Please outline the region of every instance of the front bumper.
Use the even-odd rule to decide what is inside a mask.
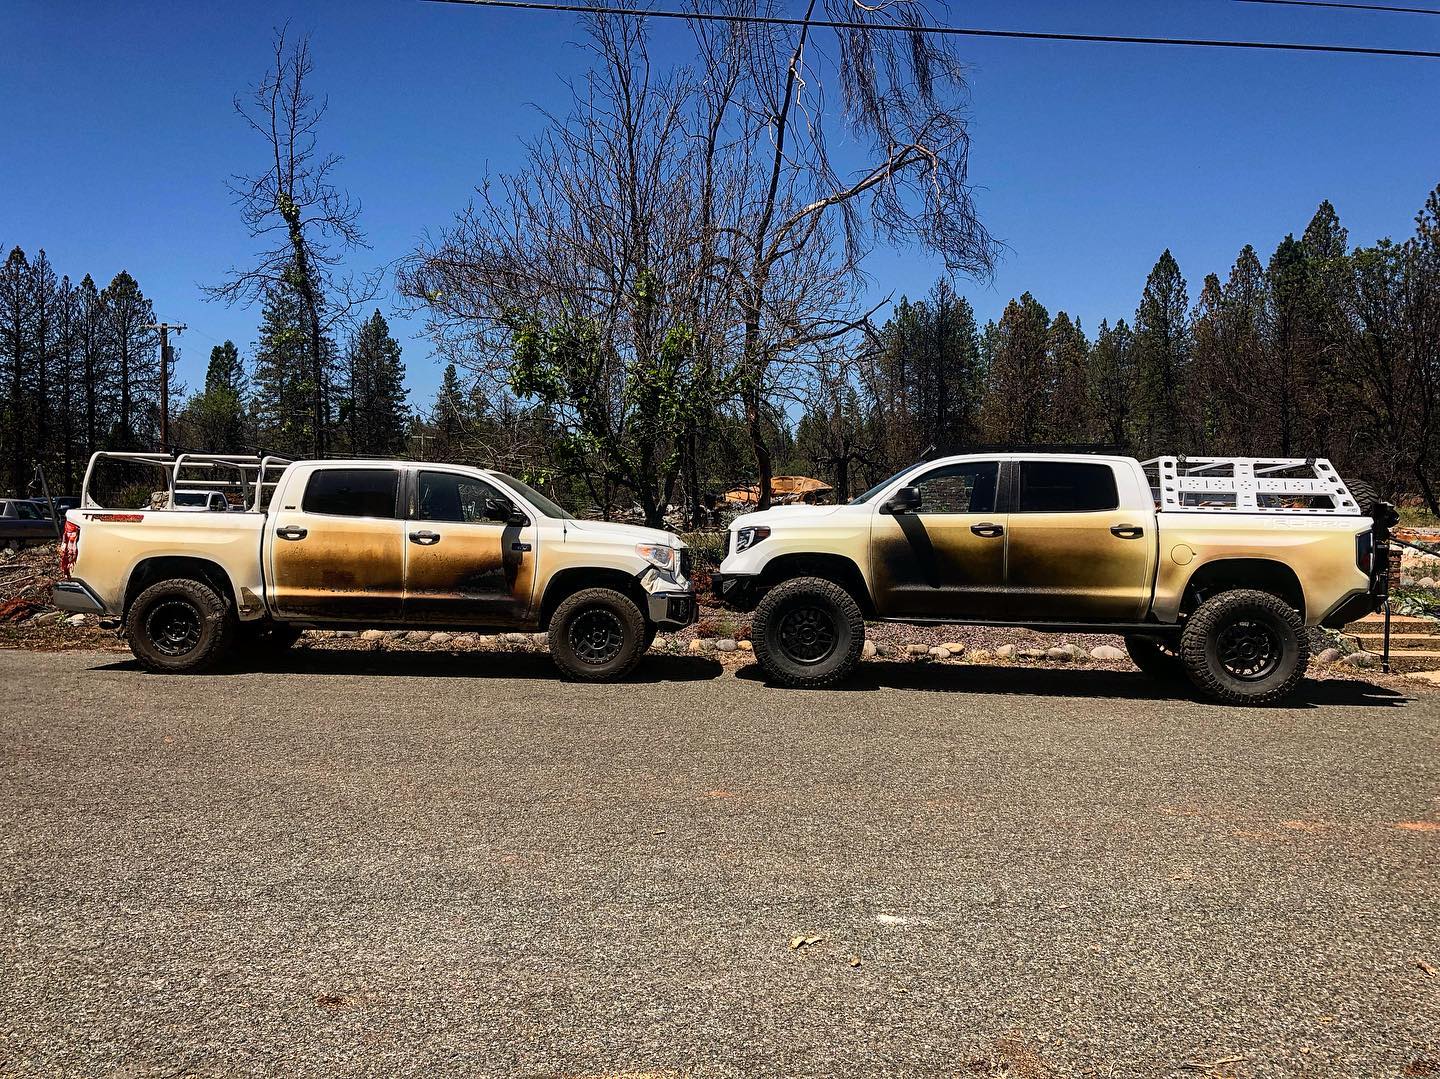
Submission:
[[[650,622],[660,626],[679,628],[695,622],[698,617],[698,606],[694,592],[653,592],[647,595],[648,617]]]
[[[52,589],[51,603],[60,610],[90,614],[103,614],[105,610],[104,605],[91,589],[82,581],[72,579],[57,582]]]
[[[755,574],[727,573],[718,572],[712,575],[712,586],[715,597],[726,605],[741,609],[747,609],[755,604],[758,588],[758,578]]]

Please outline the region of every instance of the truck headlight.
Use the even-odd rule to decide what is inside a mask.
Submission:
[[[657,568],[668,572],[676,565],[676,553],[673,547],[662,545],[641,543],[636,545],[636,553],[643,559]]]
[[[735,553],[743,552],[769,537],[771,530],[768,526],[754,526],[739,529],[736,535]]]

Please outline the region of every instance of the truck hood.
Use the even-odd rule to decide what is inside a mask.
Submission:
[[[761,525],[775,527],[803,525],[832,516],[845,507],[833,505],[821,506],[799,504],[795,505],[773,507],[768,510],[745,514],[735,518],[731,525],[731,530]]]
[[[572,519],[564,522],[566,529],[584,532],[587,538],[631,544],[646,543],[681,548],[687,546],[675,534],[654,528],[611,522]]]

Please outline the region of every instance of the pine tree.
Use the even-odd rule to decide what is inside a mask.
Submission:
[[[440,440],[442,453],[449,459],[456,457],[463,444],[466,422],[466,402],[455,365],[449,362],[444,369],[441,386],[437,392],[431,415],[431,422]]]
[[[150,326],[155,323],[153,305],[143,294],[134,278],[122,269],[104,290],[106,346],[114,359],[118,404],[109,449],[148,447],[154,440],[154,433],[142,415],[148,411],[145,404],[154,400],[158,386],[157,334]]]
[[[1188,387],[1190,357],[1189,308],[1186,284],[1170,251],[1166,248],[1149,275],[1135,318],[1134,342],[1136,374],[1136,442],[1142,455],[1186,452],[1191,448]]]
[[[0,270],[0,359],[7,391],[3,427],[0,431],[7,459],[11,492],[22,496],[29,476],[31,442],[29,438],[31,423],[26,405],[32,366],[31,347],[32,297],[29,262],[23,251],[18,247],[12,249]]]
[[[80,346],[83,310],[79,291],[72,285],[69,276],[64,276],[56,293],[55,318],[56,325],[54,362],[58,384],[57,393],[59,410],[58,451],[61,489],[64,494],[74,491],[77,484],[77,438],[79,423],[78,409],[82,391],[82,356]]]
[[[408,420],[404,382],[405,369],[401,357],[401,345],[390,335],[388,324],[377,309],[362,325],[350,344],[348,359],[349,383],[349,423],[352,446],[356,452],[383,455],[403,452]]]
[[[187,401],[178,420],[187,440],[212,452],[237,452],[247,445],[245,426],[245,381],[244,367],[235,344],[228,340],[212,348],[208,364],[204,390]]]
[[[113,371],[112,357],[105,346],[108,321],[105,299],[88,273],[82,280],[77,290],[78,324],[77,333],[80,365],[81,395],[79,423],[83,456],[87,458],[100,447],[102,433],[107,429]]]
[[[1062,310],[1051,324],[1048,337],[1048,378],[1052,404],[1049,410],[1044,440],[1056,444],[1081,444],[1093,441],[1095,424],[1092,416],[1087,388],[1090,345],[1078,320],[1073,320]]]
[[[309,330],[303,307],[291,290],[282,285],[267,290],[262,308],[262,320],[255,350],[252,406],[256,419],[260,444],[265,450],[300,455],[314,442],[311,426],[313,412],[309,360]]]
[[[999,322],[987,324],[984,343],[987,386],[982,408],[982,425],[990,440],[999,443],[1034,444],[1043,438],[1052,401],[1052,381],[1049,374],[1048,352],[1050,319],[1045,308],[1028,292],[1008,303]]]
[[[1112,328],[1105,320],[1100,323],[1095,342],[1090,351],[1089,396],[1097,437],[1118,450],[1128,451],[1132,432],[1132,408],[1135,390],[1133,334],[1123,318]]]
[[[33,418],[35,458],[42,466],[52,464],[51,399],[51,375],[55,357],[55,327],[58,281],[43,247],[31,266],[29,286],[31,294],[32,326],[31,356],[34,375],[33,392],[27,408]]]

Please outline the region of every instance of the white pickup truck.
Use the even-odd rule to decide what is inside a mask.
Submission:
[[[755,608],[753,635],[756,657],[774,679],[792,686],[824,686],[845,677],[860,660],[866,618],[902,622],[1013,625],[1038,629],[1122,634],[1137,665],[1153,675],[1188,678],[1209,697],[1235,704],[1280,701],[1298,685],[1308,664],[1308,627],[1340,625],[1382,606],[1388,589],[1387,543],[1395,512],[1361,484],[1347,484],[1324,459],[1158,458],[1152,461],[1093,455],[1004,453],[957,456],[914,464],[843,506],[781,507],[736,518],[727,537],[727,555],[713,581],[717,596],[732,605]]]
[[[564,673],[580,680],[619,679],[636,665],[660,628],[685,626],[697,616],[686,545],[674,534],[636,526],[577,520],[535,489],[504,473],[456,465],[372,460],[290,461],[237,456],[98,453],[91,459],[80,508],[68,512],[61,545],[63,579],[53,591],[60,609],[92,613],[121,628],[140,664],[153,671],[184,672],[207,669],[239,643],[287,647],[304,628],[378,628],[548,631],[552,657]],[[123,466],[166,470],[170,496],[163,509],[108,508],[97,504],[91,490],[98,466],[116,458]],[[199,513],[175,506],[181,473],[196,470],[235,478],[185,482],[185,487],[238,486],[243,512]]]

